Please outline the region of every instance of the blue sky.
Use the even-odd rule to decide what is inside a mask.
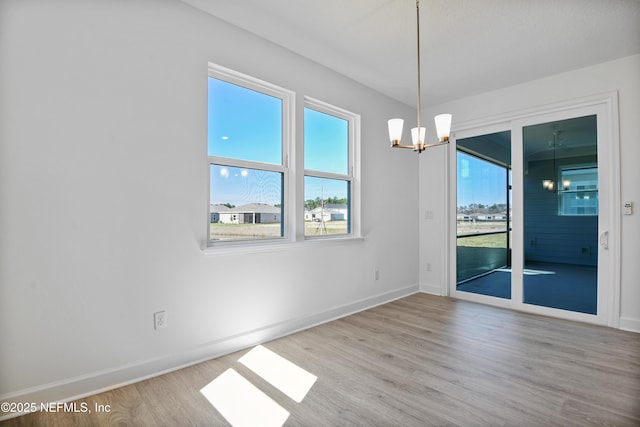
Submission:
[[[282,164],[282,101],[277,98],[209,77],[208,116],[208,155],[226,157],[273,164]],[[305,169],[344,174],[348,173],[348,121],[313,110],[305,108],[304,118],[305,158]],[[280,204],[282,200],[282,177],[280,173],[213,165],[210,172],[210,203],[230,203],[237,206],[248,203]],[[318,197],[347,197],[347,186],[345,181],[311,178],[305,178],[305,199],[314,199]]]
[[[467,206],[473,203],[488,205],[506,203],[506,174],[504,168],[461,152],[457,152],[457,206]]]
[[[304,164],[305,169],[348,175],[348,121],[343,119],[320,112],[309,108],[304,108]]]
[[[282,101],[277,98],[209,77],[208,106],[208,155],[235,158],[274,164],[280,164],[282,157]]]

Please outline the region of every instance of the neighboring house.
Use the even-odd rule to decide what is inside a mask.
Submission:
[[[457,214],[456,221],[506,221],[507,217],[506,213],[499,213],[497,214],[481,214],[475,215],[461,214]]]
[[[227,208],[227,210],[219,212],[218,222],[222,223],[243,224],[276,223],[281,222],[281,208],[274,206],[261,203],[252,203],[232,208]],[[211,205],[214,206],[222,206],[220,205]]]
[[[304,214],[305,218],[305,221],[327,221],[346,220],[348,217],[348,206],[345,204],[326,204],[326,205],[317,207],[311,210],[307,210]]]
[[[224,205],[216,204],[210,204],[210,222],[213,223],[217,223],[221,222],[220,220],[221,214],[227,213],[232,209]]]

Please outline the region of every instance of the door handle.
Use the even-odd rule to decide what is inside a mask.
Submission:
[[[604,249],[608,249],[608,231],[604,231],[600,236],[599,242],[601,247]]]

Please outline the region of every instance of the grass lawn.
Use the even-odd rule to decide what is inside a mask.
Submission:
[[[459,236],[457,240],[457,246],[475,247],[496,248],[506,248],[506,233],[501,233],[499,234],[491,234],[468,237],[463,237]]]
[[[457,246],[476,247],[499,248],[506,248],[506,221],[498,221],[494,222],[490,221],[482,222],[460,221],[457,224]],[[467,235],[485,233],[495,233],[501,231],[505,233],[478,235],[479,236],[463,237]]]

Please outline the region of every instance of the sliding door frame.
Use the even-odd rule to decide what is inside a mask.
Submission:
[[[460,124],[454,128],[447,154],[449,197],[446,210],[447,218],[447,271],[445,277],[448,284],[443,293],[455,298],[533,313],[603,325],[619,328],[620,308],[620,174],[618,103],[618,92],[609,92],[584,98]],[[607,232],[608,242],[607,248],[600,246],[598,250],[598,307],[596,315],[587,314],[523,303],[524,236],[523,189],[523,128],[527,126],[589,115],[597,115],[599,186],[598,240]],[[512,199],[512,291],[510,300],[456,290],[456,224],[455,217],[457,196],[456,167],[457,140],[502,131],[511,131]]]

